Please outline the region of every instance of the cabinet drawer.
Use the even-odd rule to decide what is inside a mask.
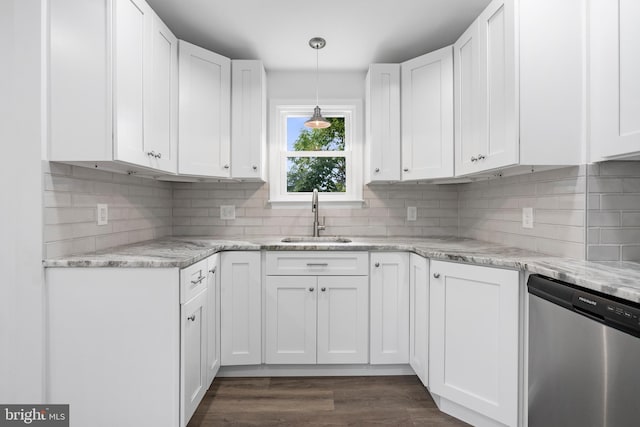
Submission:
[[[180,271],[180,304],[185,303],[207,287],[207,281],[206,279],[208,274],[207,267],[207,259],[205,259],[185,268]]]
[[[314,275],[318,276],[327,275],[368,275],[368,252],[339,252],[311,251],[281,252],[275,251],[266,253],[266,275]]]

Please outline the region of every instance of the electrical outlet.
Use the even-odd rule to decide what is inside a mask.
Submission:
[[[411,207],[407,207],[407,221],[416,221],[417,219],[417,208],[413,206],[409,206]]]
[[[233,220],[236,218],[235,211],[235,205],[224,205],[220,206],[220,218],[224,220]]]
[[[108,223],[108,205],[106,204],[97,204],[97,225],[107,225]]]
[[[532,229],[534,225],[534,219],[533,208],[529,207],[526,207],[522,209],[522,227],[525,228]]]

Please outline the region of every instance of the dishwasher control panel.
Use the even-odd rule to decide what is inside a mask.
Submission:
[[[640,309],[627,304],[621,303],[600,297],[596,295],[578,290],[574,290],[572,301],[574,308],[578,311],[593,316],[606,323],[615,323],[627,329],[632,333],[640,333]]]

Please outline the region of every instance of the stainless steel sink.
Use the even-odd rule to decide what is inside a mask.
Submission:
[[[304,236],[298,236],[294,237],[286,237],[281,240],[281,242],[288,243],[349,243],[353,241],[351,239],[337,236],[322,236],[318,237]]]

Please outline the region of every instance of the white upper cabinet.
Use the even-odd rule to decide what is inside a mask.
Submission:
[[[413,180],[452,177],[454,168],[453,90],[453,67],[452,48],[449,46],[405,62],[401,64],[402,100],[402,180]]]
[[[366,183],[374,182],[395,181],[400,181],[400,64],[371,64],[366,77],[366,109],[365,177]]]
[[[464,175],[517,165],[569,165],[582,163],[585,137],[585,59],[583,47],[586,35],[584,22],[585,2],[581,0],[554,1],[550,0],[493,0],[454,45],[456,115],[456,175]]]
[[[640,153],[640,4],[637,0],[591,0],[590,5],[590,123],[591,161],[600,161]]]
[[[177,40],[144,0],[121,0],[89,2],[78,0],[53,1],[50,6],[49,83],[49,160],[85,163],[120,169],[130,165],[172,173],[177,171]],[[81,40],[83,43],[70,43],[69,40]]]
[[[230,59],[184,41],[180,40],[179,45],[179,159],[178,170],[179,174],[207,177],[230,177],[231,166],[230,149]]]
[[[267,100],[266,87],[266,74],[262,62],[257,60],[231,60],[231,174],[233,178],[266,181],[266,104]]]

